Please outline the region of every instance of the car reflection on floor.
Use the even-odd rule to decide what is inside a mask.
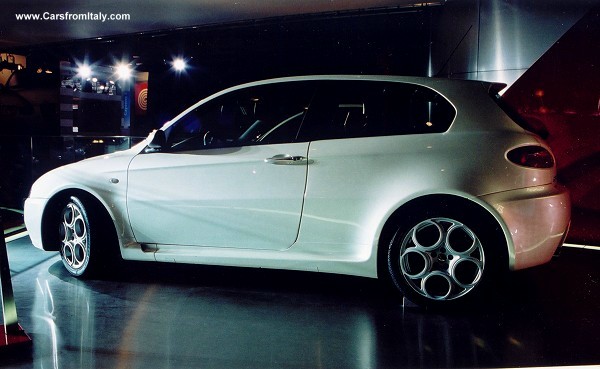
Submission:
[[[529,366],[600,363],[598,351],[600,320],[597,310],[600,293],[600,252],[570,249],[550,264],[510,276],[505,287],[510,298],[466,311],[440,313],[402,305],[402,301],[388,299],[386,292],[373,280],[308,273],[200,266],[127,263],[119,275],[109,280],[78,280],[69,276],[62,266],[59,257],[39,251],[35,255],[27,237],[8,243],[15,294],[21,323],[34,340],[31,357],[10,357],[12,367],[55,367],[110,367],[114,368],[179,367],[319,368],[442,367]]]

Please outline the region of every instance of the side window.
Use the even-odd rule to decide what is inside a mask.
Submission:
[[[326,82],[319,90],[317,98],[311,107],[311,112],[301,132],[301,137],[308,140],[399,135],[446,132],[453,120],[456,113],[453,107],[445,98],[429,88],[413,84],[394,82],[349,81]]]
[[[314,83],[308,82],[287,82],[253,87],[234,91],[214,99],[198,107],[181,118],[166,130],[167,143],[172,151],[184,151],[252,145],[287,143],[296,141],[299,129],[307,113],[310,102],[313,96]]]

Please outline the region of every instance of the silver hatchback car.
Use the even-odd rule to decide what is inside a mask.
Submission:
[[[287,269],[345,274],[384,279],[413,301],[425,305],[446,305],[480,298],[505,271],[522,269],[548,262],[564,240],[570,220],[569,192],[556,182],[556,164],[548,145],[504,110],[497,91],[505,85],[484,82],[385,76],[307,76],[267,80],[232,87],[198,102],[131,149],[58,168],[37,179],[25,204],[25,219],[34,245],[45,250],[59,250],[66,270],[78,277],[99,271],[110,258]]]

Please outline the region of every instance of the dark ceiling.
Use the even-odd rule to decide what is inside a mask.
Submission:
[[[141,1],[95,0],[74,1],[70,0],[25,0],[4,3],[0,15],[0,48],[39,44],[114,35],[239,21],[313,13],[342,12],[350,10],[420,6],[426,2],[413,0],[346,0],[342,1],[330,0],[256,0],[252,1],[234,0],[156,0]],[[100,14],[129,15],[129,20],[73,20],[75,16],[90,13],[91,17]],[[17,20],[23,14],[36,14],[49,20]],[[446,2],[444,1],[429,1],[429,4]]]

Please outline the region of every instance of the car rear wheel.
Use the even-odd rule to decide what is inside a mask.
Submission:
[[[78,198],[73,196],[69,198],[61,213],[59,220],[60,253],[63,264],[69,273],[75,276],[81,277],[93,274],[99,261],[99,255],[95,254],[96,248],[92,249],[99,238],[96,232],[95,226],[88,215],[87,210],[82,201]]]
[[[410,300],[423,306],[444,306],[479,301],[482,295],[503,268],[505,259],[493,227],[481,225],[481,219],[477,222],[459,213],[446,211],[442,214],[415,215],[398,227],[388,246],[388,273],[395,286]]]

